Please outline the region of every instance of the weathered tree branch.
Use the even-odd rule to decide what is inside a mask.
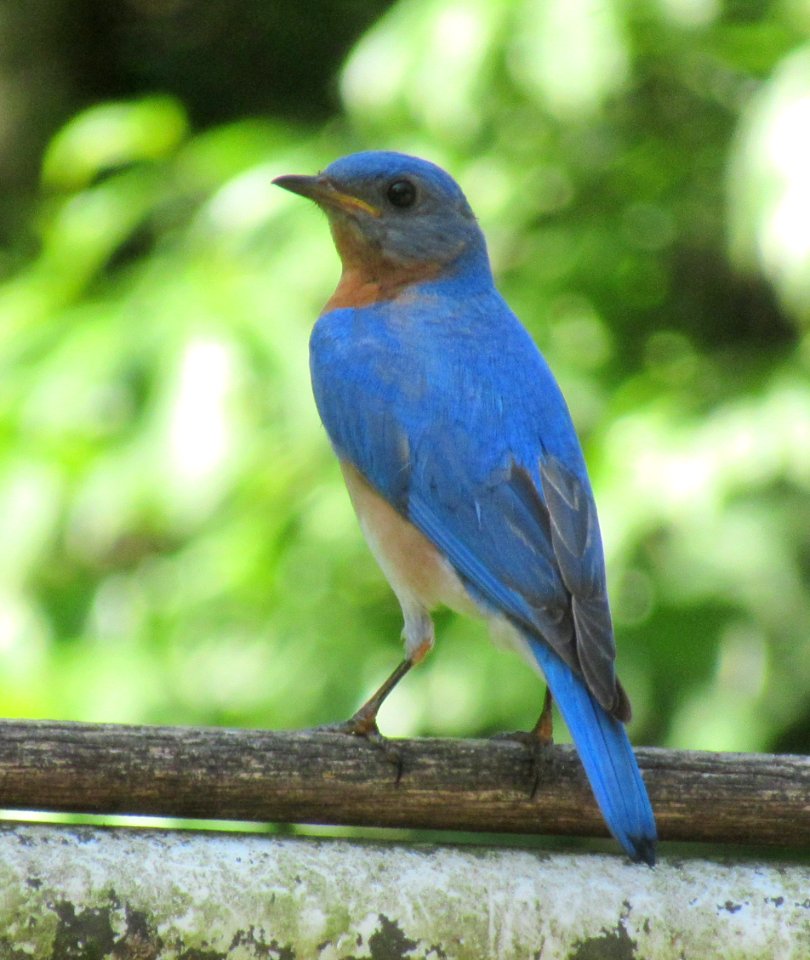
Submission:
[[[278,732],[225,729],[102,725],[38,721],[0,721],[0,807],[107,814],[139,814],[193,818],[450,829],[499,832],[604,835],[606,831],[572,747],[554,746],[535,764],[527,749],[518,742],[432,739],[390,741],[401,761],[401,774],[379,746],[346,735],[315,731]],[[642,748],[637,751],[663,839],[790,845],[810,845],[810,757],[725,754]]]

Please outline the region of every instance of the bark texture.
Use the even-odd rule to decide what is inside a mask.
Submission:
[[[387,750],[359,738],[328,732],[145,727],[3,720],[0,724],[0,807],[10,809],[307,823],[604,836],[607,832],[572,747],[554,746],[538,759],[518,742],[432,739],[391,741]],[[663,839],[749,844],[810,845],[810,757],[750,755],[638,749],[638,755]]]

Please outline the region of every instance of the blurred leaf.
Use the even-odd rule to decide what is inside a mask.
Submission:
[[[117,168],[141,161],[158,160],[174,152],[187,133],[187,119],[182,105],[170,97],[150,97],[139,101],[101,104],[88,109],[71,120],[52,141],[44,156],[42,180],[48,188],[75,189],[86,186],[102,174]]]

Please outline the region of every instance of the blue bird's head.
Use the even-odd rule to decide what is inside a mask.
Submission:
[[[349,155],[334,162],[317,176],[290,175],[276,178],[274,182],[283,188],[312,199],[326,212],[345,271],[356,270],[377,276],[394,273],[413,274],[412,279],[436,275],[462,262],[487,263],[485,241],[474,215],[460,187],[445,171],[428,161],[395,152],[371,151]]]

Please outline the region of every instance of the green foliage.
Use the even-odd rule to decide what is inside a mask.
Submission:
[[[399,0],[353,48],[340,75],[343,115],[319,130],[289,121],[241,119],[195,133],[180,102],[167,96],[100,104],[73,118],[53,139],[44,157],[36,252],[0,285],[0,712],[5,715],[125,721],[306,725],[342,718],[385,676],[400,654],[398,608],[362,542],[309,394],[308,330],[337,279],[338,264],[320,214],[270,185],[274,174],[315,171],[342,153],[368,146],[405,149],[444,163],[460,179],[485,227],[501,289],[534,334],[560,379],[585,442],[605,534],[623,677],[636,705],[635,736],[661,743],[723,749],[810,748],[810,380],[810,227],[810,45],[810,9],[798,0],[753,13],[745,3],[562,0],[450,3],[439,0]],[[397,691],[380,719],[389,733],[475,734],[530,724],[541,702],[541,684],[523,665],[488,645],[482,627],[441,614],[437,651]]]

